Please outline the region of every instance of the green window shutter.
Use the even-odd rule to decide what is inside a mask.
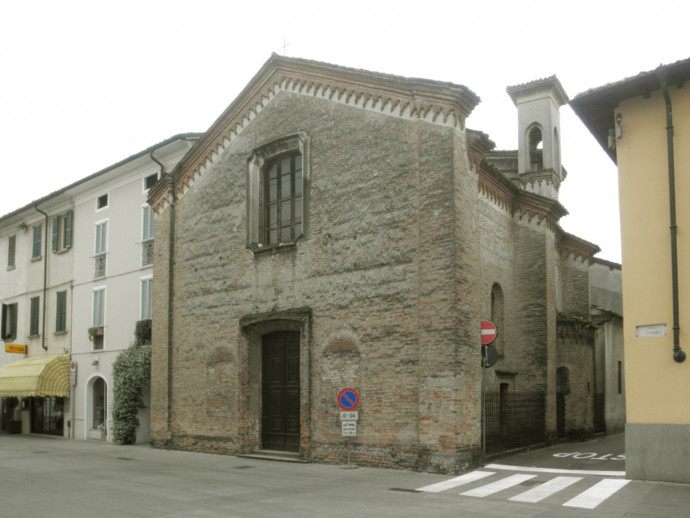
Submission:
[[[73,215],[73,211],[69,211],[65,216],[65,235],[64,244],[67,249],[71,248],[72,235]]]
[[[58,251],[59,223],[59,218],[60,217],[56,216],[52,218],[52,250],[54,253]]]
[[[30,300],[30,336],[37,336],[39,333],[39,297],[32,297]]]
[[[59,332],[64,332],[66,329],[66,291],[57,292],[56,326],[54,331]]]

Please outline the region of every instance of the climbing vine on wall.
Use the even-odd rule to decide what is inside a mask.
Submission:
[[[113,438],[116,443],[123,444],[134,444],[136,440],[136,428],[139,423],[137,416],[138,412],[144,405],[142,389],[150,383],[151,363],[151,347],[150,320],[145,320],[137,323],[135,334],[135,340],[126,350],[119,354],[113,365],[114,389],[113,416]]]

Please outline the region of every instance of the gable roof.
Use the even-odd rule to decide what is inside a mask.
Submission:
[[[634,76],[580,93],[569,103],[572,108],[612,160],[617,163],[616,150],[608,147],[608,133],[614,122],[614,111],[620,102],[637,96],[648,97],[650,93],[661,88],[661,77],[665,77],[668,85],[682,87],[683,83],[690,79],[690,58],[665,65],[661,65],[654,70],[642,72]]]
[[[465,120],[480,101],[479,97],[466,87],[458,84],[379,73],[345,67],[309,60],[280,56],[274,53],[266,62],[238,96],[218,118],[199,141],[178,164],[171,174],[169,182],[160,182],[150,193],[149,202],[156,212],[160,212],[168,203],[166,183],[172,182],[176,197],[182,196],[198,176],[202,174],[255,117],[281,91],[320,98],[343,104],[394,116],[419,120],[464,129]]]

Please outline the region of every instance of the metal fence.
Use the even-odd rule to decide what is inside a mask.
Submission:
[[[508,393],[486,392],[484,396],[486,429],[485,433],[486,445],[486,453],[490,455],[521,447],[542,443],[545,441],[545,393],[520,393],[514,392]]]

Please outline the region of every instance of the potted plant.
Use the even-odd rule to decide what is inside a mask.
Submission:
[[[103,336],[103,327],[90,327],[88,330],[89,340],[92,341],[94,340],[94,336]]]

